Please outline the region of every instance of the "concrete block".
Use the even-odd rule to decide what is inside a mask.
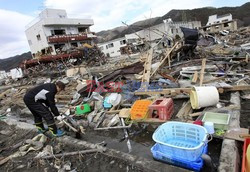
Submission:
[[[225,139],[224,140],[222,144],[222,148],[220,156],[220,163],[218,168],[218,172],[238,172],[240,169],[240,159],[237,145],[235,140]]]

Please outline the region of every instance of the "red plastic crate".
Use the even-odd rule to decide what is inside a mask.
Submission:
[[[248,172],[250,171],[247,171],[246,166],[247,165],[246,162],[247,164],[246,159],[246,154],[248,146],[250,146],[250,138],[246,138],[244,142],[243,149],[242,165],[242,169],[241,172]],[[250,167],[250,164],[249,165]]]
[[[170,98],[159,98],[161,99],[157,99],[150,105],[149,106],[149,118],[152,118],[153,116],[154,111],[158,112],[157,113],[157,117],[158,116],[160,120],[169,120],[171,117],[174,111],[174,107],[173,100]]]

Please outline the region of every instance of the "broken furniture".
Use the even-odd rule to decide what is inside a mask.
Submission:
[[[170,98],[158,98],[160,99],[156,99],[151,105],[149,105],[148,109],[149,107],[149,113],[148,117],[151,118],[156,118],[153,116],[158,116],[160,120],[169,120],[171,117],[174,111],[173,100]],[[156,114],[153,113],[157,112],[156,113]]]

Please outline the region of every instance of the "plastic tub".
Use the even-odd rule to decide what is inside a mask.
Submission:
[[[202,154],[203,150],[207,143],[207,136],[208,134],[206,128],[203,127],[198,125],[186,123],[178,122],[167,122],[158,127],[158,129],[154,132],[153,136],[153,140],[160,145],[159,147],[159,151],[163,153],[168,157],[172,159],[174,158],[177,159],[192,161],[196,161]]]
[[[217,88],[213,86],[208,86],[204,87],[193,87],[190,93],[190,99],[191,105],[193,109],[199,109],[203,107],[206,107],[216,105],[219,101],[219,94]]]
[[[203,160],[201,157],[197,159],[199,160],[193,161],[187,161],[179,159],[172,158],[172,159],[168,157],[163,153],[159,151],[159,148],[160,146],[157,142],[151,149],[151,151],[153,155],[154,159],[167,163],[173,164],[173,165],[186,168],[197,171],[200,171],[203,166]],[[204,147],[203,152],[204,154],[207,153],[207,147],[208,146]]]
[[[206,112],[203,117],[202,120],[203,123],[208,122],[213,122],[214,124],[214,128],[216,129],[227,130],[229,125],[230,118],[230,114],[221,113],[207,112]]]

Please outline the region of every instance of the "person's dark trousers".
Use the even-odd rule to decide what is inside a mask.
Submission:
[[[25,97],[24,96],[24,101],[26,105],[31,112],[33,114],[34,118],[35,125],[43,130],[44,130],[43,121],[42,119],[44,119],[50,129],[51,126],[56,133],[57,129],[55,123],[54,118],[49,109],[40,102],[36,102],[29,98]]]

